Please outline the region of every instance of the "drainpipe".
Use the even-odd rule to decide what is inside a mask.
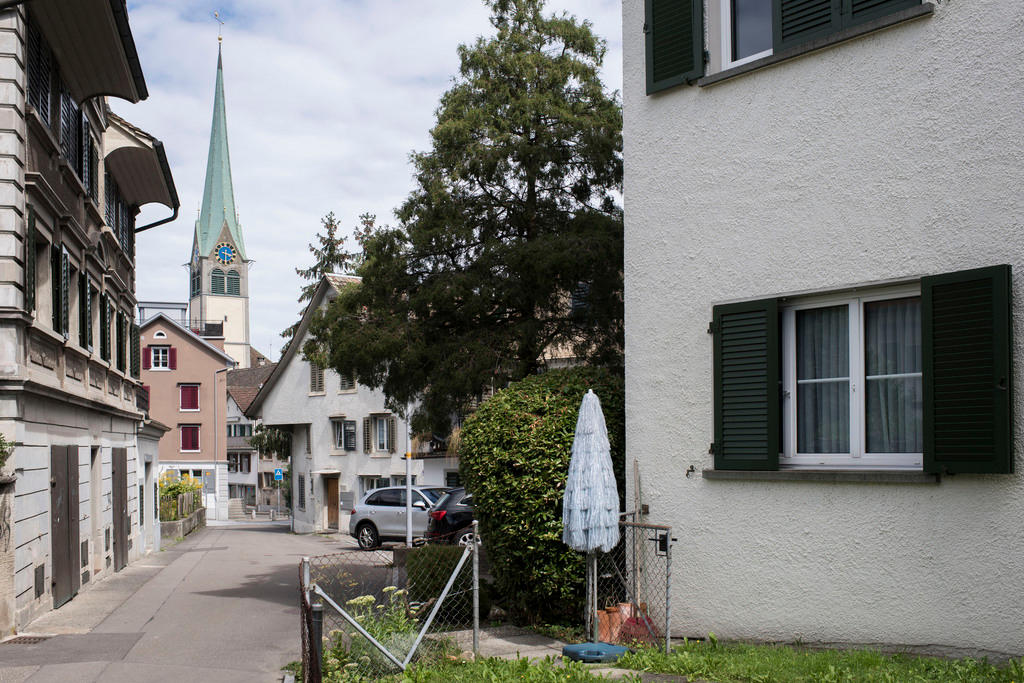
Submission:
[[[221,373],[226,373],[230,368],[230,366],[215,371],[214,376],[214,451],[213,455],[214,467],[214,479],[215,483],[214,500],[217,501],[217,488],[218,490],[217,477],[216,460],[219,447],[219,438],[220,430],[218,426],[218,404],[217,383],[217,375]]]

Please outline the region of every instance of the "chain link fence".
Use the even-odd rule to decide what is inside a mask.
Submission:
[[[304,558],[300,566],[300,595],[303,679],[305,683],[369,681],[400,672],[410,665],[479,653],[480,619],[491,611],[487,592],[479,589],[481,571],[486,575],[487,563],[479,542],[458,545],[466,536],[462,532],[419,547],[382,548],[368,551],[354,549],[328,555]],[[622,521],[620,543],[609,553],[597,553],[589,564],[586,610],[589,637],[593,640],[635,647],[669,647],[672,536],[671,527]]]
[[[306,683],[325,681],[364,681],[396,673],[413,663],[459,657],[464,651],[476,652],[479,635],[479,613],[488,611],[489,605],[479,606],[479,544],[458,545],[455,535],[421,547],[368,550],[354,550],[303,559],[300,569],[301,579],[303,670]]]
[[[597,579],[591,583],[587,608],[587,620],[592,638],[597,641],[630,646],[664,647],[667,653],[669,649],[671,609],[671,563],[672,541],[670,527],[632,522],[620,522],[621,537],[619,544],[610,552],[597,554],[593,573]]]

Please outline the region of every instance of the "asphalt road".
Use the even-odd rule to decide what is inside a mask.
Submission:
[[[0,683],[54,681],[148,682],[193,680],[216,681],[281,681],[281,666],[299,658],[298,570],[301,557],[331,553],[353,545],[349,536],[292,535],[285,524],[213,526],[196,532],[172,548],[144,558],[115,575],[97,583],[63,607],[34,621],[24,632],[52,636],[36,644],[0,644]]]

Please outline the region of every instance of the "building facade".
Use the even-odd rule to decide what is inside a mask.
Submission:
[[[1019,656],[1024,650],[1024,588],[1012,568],[1024,551],[1024,487],[1020,386],[1024,309],[1010,292],[1024,284],[1023,195],[1024,85],[1020,4],[1012,0],[960,3],[905,0],[836,3],[779,1],[780,13],[760,13],[726,0],[623,1],[627,452],[639,462],[639,482],[628,476],[655,521],[671,525],[683,552],[674,554],[673,635],[834,644],[883,644],[932,651]]]
[[[232,370],[227,374],[229,401],[228,447],[238,456],[239,470],[246,464],[248,471],[238,473],[238,477],[229,481],[247,487],[245,491],[249,505],[255,505],[262,511],[272,508],[279,509],[286,507],[287,494],[281,495],[280,490],[285,481],[275,479],[275,470],[288,471],[288,454],[260,452],[251,445],[251,437],[259,426],[259,420],[252,420],[244,414],[276,366],[253,349],[253,361],[249,368]]]
[[[0,485],[9,532],[0,544],[0,568],[0,631],[20,628],[45,611],[63,605],[95,578],[120,569],[144,552],[151,519],[141,508],[153,489],[136,441],[145,417],[145,397],[140,395],[137,336],[132,313],[135,303],[135,234],[152,226],[135,226],[139,206],[156,201],[177,213],[178,200],[161,142],[110,111],[107,97],[134,103],[148,96],[124,3],[89,0],[74,3],[47,1],[5,6],[0,12],[0,61],[6,86],[0,93],[0,232],[2,236],[0,292],[0,430],[14,448],[6,464],[14,482]]]
[[[257,502],[257,486],[259,482],[258,469],[258,453],[249,443],[249,438],[253,436],[254,423],[247,418],[232,395],[231,387],[227,387],[226,429],[228,486],[228,495],[230,499],[239,501],[241,506],[255,506]]]
[[[249,407],[247,415],[261,419],[265,426],[283,429],[291,434],[291,472],[293,529],[303,533],[332,530],[347,531],[352,504],[367,491],[383,486],[404,484],[406,471],[405,455],[409,443],[407,422],[386,408],[383,394],[341,377],[335,371],[322,369],[303,358],[301,348],[306,338],[311,315],[337,294],[339,288],[358,280],[347,276],[330,275],[323,278],[299,324],[293,341]],[[435,466],[429,470],[438,480],[426,480],[423,459],[416,458],[411,463],[412,483],[443,485],[443,471]]]
[[[199,217],[196,223],[190,262],[190,327],[203,336],[215,335],[224,337],[224,349],[235,361],[238,368],[249,368],[251,359],[250,346],[248,270],[249,266],[241,227],[236,210],[229,155],[222,60],[219,49],[217,69],[214,106],[204,192]]]
[[[228,520],[229,489],[226,426],[228,405],[225,374],[233,365],[233,359],[221,348],[222,340],[214,338],[204,339],[163,314],[157,314],[142,324],[140,337],[142,364],[142,380],[149,392],[151,416],[172,429],[159,443],[160,473],[169,471],[179,476],[186,474],[203,482],[203,495],[208,519]]]

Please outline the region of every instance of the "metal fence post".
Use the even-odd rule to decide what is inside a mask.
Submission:
[[[479,588],[479,552],[480,546],[479,539],[478,520],[472,521],[473,535],[472,541],[473,546],[472,586],[473,594],[473,649],[474,659],[478,656],[479,652],[480,615]]]
[[[302,584],[301,588],[303,595],[307,602],[307,605],[310,601],[310,559],[308,556],[304,556],[301,561],[302,570]]]
[[[323,632],[323,604],[318,601],[312,605],[312,623],[311,644],[312,654],[318,664],[322,662]],[[321,666],[317,666],[318,671]]]
[[[665,650],[666,654],[670,654],[671,635],[671,574],[672,552],[672,545],[671,528],[665,532],[666,544],[666,554],[665,558],[666,566],[666,593],[665,597],[666,601],[665,610]]]

